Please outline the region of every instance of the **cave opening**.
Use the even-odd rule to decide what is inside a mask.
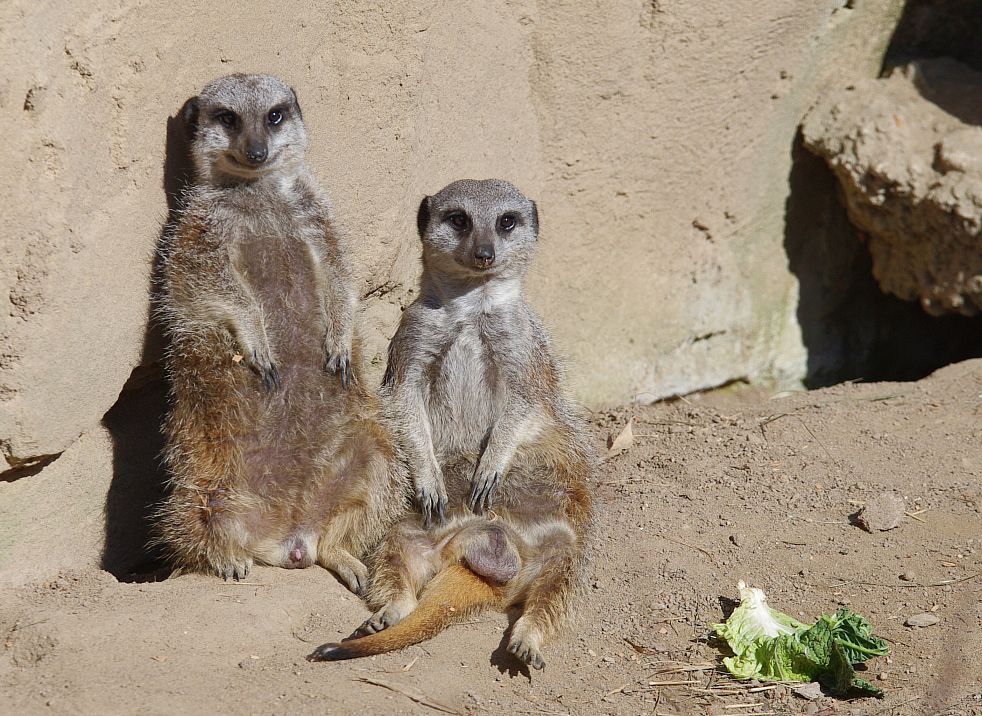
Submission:
[[[790,191],[785,213],[785,246],[790,268],[799,280],[798,318],[807,352],[806,387],[817,388],[850,380],[871,381],[902,381],[919,379],[948,364],[982,356],[982,315],[969,304],[962,313],[953,311],[931,316],[917,300],[904,300],[882,290],[874,272],[868,234],[850,220],[842,185],[826,161],[806,150],[800,131],[792,148]],[[905,5],[884,57],[882,77],[909,62],[946,56],[982,73],[982,45],[976,40],[982,33],[982,4],[972,0],[911,0]],[[982,126],[982,98],[971,98],[981,112],[967,112],[942,104],[926,90],[922,96],[969,125]],[[982,232],[978,236],[978,254],[982,254]],[[965,268],[974,274],[978,262]]]

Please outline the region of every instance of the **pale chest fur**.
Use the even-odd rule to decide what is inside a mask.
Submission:
[[[441,339],[433,344],[438,348],[428,357],[428,365],[424,373],[426,404],[432,433],[434,450],[440,459],[478,452],[488,432],[500,415],[512,389],[500,363],[508,348],[508,328],[514,321],[509,304],[494,293],[463,297],[444,308],[440,329]]]
[[[444,348],[430,363],[427,378],[426,402],[432,433],[434,450],[441,459],[457,455],[477,452],[496,416],[495,406],[502,398],[508,387],[498,380],[494,371],[489,369],[487,352],[477,327],[471,323],[459,326],[448,337]]]

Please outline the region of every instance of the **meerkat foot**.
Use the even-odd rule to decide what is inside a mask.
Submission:
[[[480,471],[472,481],[471,490],[468,499],[468,507],[476,514],[484,514],[492,505],[496,491],[501,482],[502,476],[500,472],[490,472]]]
[[[325,369],[329,372],[340,377],[342,388],[347,389],[352,378],[351,363],[351,356],[350,351],[341,350],[336,352],[327,347],[326,352]]]
[[[416,599],[410,600],[402,600],[391,602],[376,612],[357,629],[353,636],[366,636],[383,630],[401,621],[415,608]]]
[[[525,664],[537,670],[542,670],[545,666],[545,662],[541,654],[542,634],[536,626],[527,621],[525,617],[521,617],[515,623],[512,629],[507,650]]]
[[[322,567],[330,571],[352,592],[361,597],[368,585],[368,570],[362,562],[343,549],[334,549],[327,554],[319,557],[318,562]]]
[[[247,556],[240,558],[231,558],[218,564],[213,565],[214,572],[225,581],[232,579],[236,581],[244,580],[250,572],[253,565],[253,559]]]

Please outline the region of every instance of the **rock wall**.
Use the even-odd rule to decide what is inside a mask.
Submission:
[[[952,59],[924,60],[895,69],[888,78],[866,80],[826,95],[806,117],[802,130],[805,146],[826,160],[838,178],[851,221],[864,232],[873,261],[873,272],[882,290],[908,301],[918,301],[930,315],[958,314],[972,317],[982,310],[982,101],[982,75]]]
[[[539,202],[543,225],[542,244],[529,289],[565,356],[574,394],[589,404],[650,400],[737,380],[791,382],[804,375],[805,353],[795,315],[797,287],[782,246],[792,144],[800,118],[826,87],[877,75],[901,0],[736,0],[722,4],[680,0],[424,2],[151,3],[144,0],[94,0],[88,3],[9,1],[0,5],[0,113],[4,128],[0,174],[5,220],[0,231],[0,295],[8,298],[0,317],[0,447],[10,478],[34,472],[99,425],[136,367],[153,365],[160,348],[147,326],[149,270],[169,194],[180,184],[176,112],[209,78],[234,71],[277,73],[297,88],[311,137],[310,162],[328,188],[351,235],[363,304],[362,327],[375,376],[381,375],[384,347],[413,291],[419,268],[413,218],[420,199],[455,178],[499,176],[511,179]],[[85,465],[93,494],[105,494],[114,475],[110,457],[94,458],[104,438],[89,437]],[[0,510],[31,502],[32,478],[0,484]],[[52,497],[71,470],[57,462],[43,471]]]

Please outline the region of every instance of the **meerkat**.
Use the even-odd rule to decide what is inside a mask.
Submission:
[[[295,91],[275,77],[239,74],[216,79],[186,105],[195,175],[176,224],[169,229],[161,253],[161,282],[158,313],[170,342],[166,363],[171,386],[171,408],[165,422],[165,464],[169,468],[171,491],[157,514],[158,540],[178,566],[241,580],[255,563],[292,568],[321,564],[356,594],[363,591],[368,575],[361,558],[399,515],[404,504],[405,473],[375,397],[359,379],[359,345],[354,339],[355,295],[343,240],[327,196],[305,166],[306,131]]]
[[[591,476],[596,463],[577,413],[562,395],[560,372],[541,321],[523,297],[523,283],[539,237],[537,206],[507,181],[458,181],[422,201],[417,218],[423,249],[423,274],[418,298],[406,310],[390,346],[382,394],[399,414],[399,435],[409,457],[420,514],[406,517],[394,526],[375,554],[368,603],[376,612],[347,641],[320,646],[310,660],[339,660],[377,654],[418,643],[478,610],[523,607],[510,632],[508,650],[529,667],[544,668],[543,644],[565,620],[584,579],[586,547],[592,524]]]

